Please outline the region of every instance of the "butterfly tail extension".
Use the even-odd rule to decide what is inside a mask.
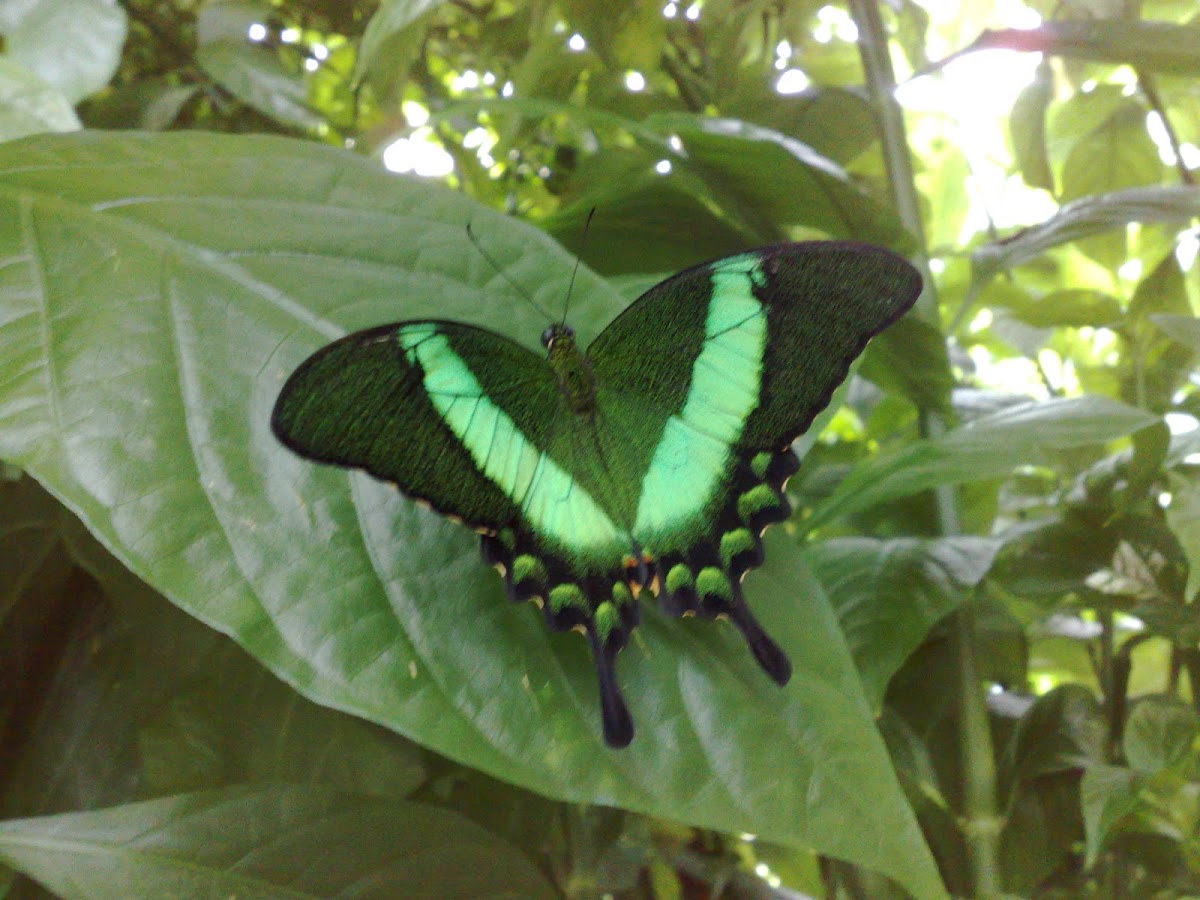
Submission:
[[[616,656],[624,639],[619,644],[602,636],[595,628],[586,630],[598,677],[603,731],[605,743],[616,750],[628,746],[634,735],[634,725],[617,681],[615,667]]]
[[[629,745],[634,733],[633,722],[617,682],[615,660],[641,618],[633,587],[642,587],[647,577],[646,564],[632,556],[610,572],[586,575],[573,572],[565,562],[552,554],[541,552],[530,538],[514,529],[504,529],[497,533],[481,535],[481,551],[484,559],[502,574],[509,599],[514,602],[533,601],[541,608],[548,628],[556,632],[575,630],[584,634],[589,643],[597,673],[604,739],[610,747],[621,748]]]
[[[781,686],[787,685],[792,673],[792,667],[789,659],[782,649],[768,636],[751,613],[741,595],[740,586],[735,592],[735,600],[730,606],[728,613],[730,619],[740,631],[755,659],[771,679]]]
[[[729,500],[718,517],[717,526],[708,539],[678,553],[668,554],[655,561],[660,606],[666,613],[678,616],[697,615],[706,618],[726,617],[738,628],[756,661],[774,681],[783,686],[791,677],[791,664],[783,650],[766,634],[746,604],[740,584],[746,572],[763,564],[762,534],[770,525],[787,520],[792,508],[783,490],[787,480],[799,469],[799,460],[789,447],[777,452],[757,454],[738,470]]]

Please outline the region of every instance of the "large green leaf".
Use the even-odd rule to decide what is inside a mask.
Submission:
[[[227,786],[247,781],[304,783],[357,793],[402,799],[426,780],[423,750],[365,721],[304,700],[229,640],[168,603],[106,553],[75,519],[29,478],[0,486],[0,565],[13,579],[14,592],[0,591],[4,625],[0,630],[0,678],[9,689],[0,705],[0,817],[31,816],[111,805],[151,795]]]
[[[544,236],[435,186],[387,176],[367,161],[328,148],[270,138],[234,138],[195,133],[168,135],[89,134],[36,138],[0,146],[0,315],[0,455],[23,466],[70,506],[123,563],[182,607],[228,634],[306,696],[387,725],[452,758],[550,796],[620,806],[729,832],[748,831],[853,861],[890,875],[919,897],[944,896],[937,872],[893,775],[851,659],[825,597],[784,537],[770,542],[769,565],[747,580],[748,597],[766,627],[791,654],[797,673],[783,692],[764,678],[732,629],[694,621],[667,621],[650,609],[619,670],[640,735],[626,752],[607,751],[599,736],[594,678],[585,648],[576,635],[548,635],[533,607],[506,605],[498,578],[479,562],[474,537],[364,476],[311,465],[288,454],[269,436],[268,415],[284,378],[310,352],[349,329],[423,315],[459,318],[505,331],[534,347],[544,325],[463,237],[468,220],[507,274],[548,308],[559,308],[571,277],[571,259]],[[585,269],[576,280],[572,318],[586,341],[621,307],[619,294]]]
[[[1015,467],[1048,458],[1047,454],[1109,441],[1132,433],[1157,421],[1154,415],[1100,395],[1022,404],[984,417],[932,439],[916,441],[860,465],[803,521],[807,529],[817,528],[835,519],[892,499],[942,485],[967,482],[1008,475]]]
[[[423,804],[343,794],[310,785],[239,787],[180,795],[101,810],[0,822],[0,859],[61,895],[74,898],[157,897],[319,898],[324,897],[554,898],[558,895],[537,869],[514,848],[454,812]]]

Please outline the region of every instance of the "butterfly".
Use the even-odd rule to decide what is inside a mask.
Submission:
[[[353,333],[316,351],[287,379],[272,413],[272,431],[289,449],[313,461],[364,470],[479,532],[483,558],[500,571],[510,600],[535,600],[552,630],[579,629],[589,642],[597,673],[604,739],[614,749],[630,743],[635,729],[618,684],[614,662],[639,620],[639,592],[649,590],[668,614],[730,619],[767,675],[782,686],[790,679],[791,662],[754,618],[742,594],[742,576],[763,562],[762,532],[792,513],[783,487],[800,464],[790,445],[812,424],[869,340],[914,305],[922,278],[907,261],[879,247],[847,242],[801,242],[751,250],[688,268],[649,289],[611,322],[584,352],[566,323],[551,324],[542,335],[542,356],[497,333],[456,321],[404,321]]]

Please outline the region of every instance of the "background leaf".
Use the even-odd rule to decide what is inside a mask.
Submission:
[[[5,54],[9,60],[36,74],[46,83],[53,86],[72,104],[102,89],[117,69],[127,29],[126,14],[115,0],[29,0],[29,2],[10,2],[0,5],[0,33],[4,38]]]
[[[984,31],[970,46],[954,55],[988,49],[1004,49],[1045,53],[1089,60],[1127,64],[1147,71],[1179,75],[1200,75],[1200,27],[1160,21],[1139,21],[1122,18],[1098,18],[1086,21],[1060,21],[1046,22],[1034,28],[1008,29]]]
[[[0,859],[61,895],[82,898],[158,895],[165,889],[178,896],[297,897],[355,897],[553,898],[558,896],[541,874],[515,850],[458,814],[420,804],[360,797],[307,786],[235,787],[176,796],[106,809],[0,823]]]
[[[80,127],[79,120],[67,99],[56,89],[32,73],[4,57],[0,57],[0,141],[7,140],[49,131],[71,131]]]
[[[1033,259],[1051,248],[1123,226],[1130,222],[1165,223],[1180,223],[1200,213],[1200,186],[1155,186],[1114,191],[1097,196],[1083,198],[1064,205],[1051,217],[1008,238],[983,244],[971,253],[974,276],[977,281],[986,281],[1002,270],[1016,266]]]
[[[1188,562],[1188,579],[1186,589],[1186,597],[1190,600],[1195,598],[1200,586],[1200,486],[1177,475],[1171,481],[1171,501],[1166,510],[1166,520],[1179,542]]]
[[[1194,761],[1195,743],[1200,732],[1195,717],[1187,705],[1171,697],[1147,697],[1138,702],[1130,713],[1123,737],[1124,751],[1131,767],[1148,774],[1157,773],[1182,760]]]
[[[1158,313],[1147,316],[1162,331],[1164,335],[1200,354],[1200,321],[1198,317]]]
[[[1087,837],[1087,862],[1093,865],[1111,834],[1120,828],[1123,819],[1139,807],[1137,794],[1141,776],[1132,770],[1108,765],[1093,765],[1085,771],[1081,786],[1081,798]]]
[[[196,58],[207,74],[237,98],[267,116],[280,122],[304,128],[317,128],[321,123],[321,118],[309,109],[306,103],[306,89],[302,81],[281,67],[277,58],[270,50],[239,42],[220,40],[200,46]]]
[[[1076,138],[1064,164],[1061,183],[1062,200],[1071,200],[1112,191],[1154,184],[1161,178],[1162,166],[1157,148],[1145,129],[1146,112],[1138,103],[1126,102],[1119,107],[1099,126]]]
[[[795,237],[793,229],[805,228],[824,235],[872,241],[902,249],[912,242],[894,215],[855,183],[843,168],[792,137],[743,122],[677,113],[656,115],[634,127],[643,144],[636,150],[604,153],[576,173],[568,204],[540,224],[599,271],[609,274],[633,271],[670,271],[753,246],[776,243]],[[599,210],[583,241],[583,225],[592,209]],[[656,168],[665,159],[672,167],[666,173]],[[770,170],[773,178],[764,181],[757,173]]]
[[[447,0],[382,0],[363,33],[355,65],[355,77],[360,78],[380,62],[383,55],[382,50],[392,41],[423,15],[442,5]]]
[[[937,540],[846,538],[832,539],[813,544],[805,554],[832,603],[874,709],[880,709],[889,680],[937,622],[963,602],[986,575],[999,544],[994,540],[964,536]]]
[[[1010,132],[1017,164],[1026,183],[1031,186],[1053,191],[1054,181],[1046,151],[1046,114],[1054,93],[1053,75],[1048,63],[1043,63],[1038,69],[1034,80],[1024,88],[1014,103],[1009,120]]]
[[[5,752],[0,758],[0,806],[9,817],[93,808],[140,796],[226,786],[247,781],[309,783],[350,792],[396,798],[406,797],[426,780],[423,751],[376,726],[306,701],[271,675],[231,641],[183,613],[143,584],[100,547],[84,528],[30,478],[0,486],[0,509],[7,511],[0,537],[0,560],[14,577],[0,599],[4,627],[0,632],[0,658],[6,690],[0,725]]]
[[[873,459],[853,471],[826,500],[817,505],[804,521],[805,528],[816,529],[839,517],[927,488],[1005,475],[1029,458],[1116,439],[1152,424],[1156,418],[1145,412],[1098,395],[1024,404],[985,416],[933,439],[919,440]]]

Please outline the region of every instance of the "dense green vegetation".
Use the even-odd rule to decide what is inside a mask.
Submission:
[[[1198,405],[1200,190],[1200,18],[1192,1],[951,4],[746,0],[598,4],[587,0],[11,0],[0,5],[0,891],[7,897],[217,896],[826,897],[1172,897],[1200,893],[1200,506]],[[267,419],[283,379],[308,352],[351,329],[432,314],[496,328],[535,348],[544,324],[511,285],[560,310],[579,255],[570,319],[587,340],[643,289],[679,267],[753,246],[823,236],[875,241],[909,256],[927,276],[918,309],[876,341],[818,429],[798,442],[804,465],[789,487],[797,514],[770,534],[767,565],[746,579],[748,601],[796,666],[784,692],[762,677],[733,629],[647,613],[619,671],[640,734],[620,753],[602,746],[591,665],[577,635],[547,635],[534,608],[507,604],[472,535],[365,477],[307,465],[272,440]]]

